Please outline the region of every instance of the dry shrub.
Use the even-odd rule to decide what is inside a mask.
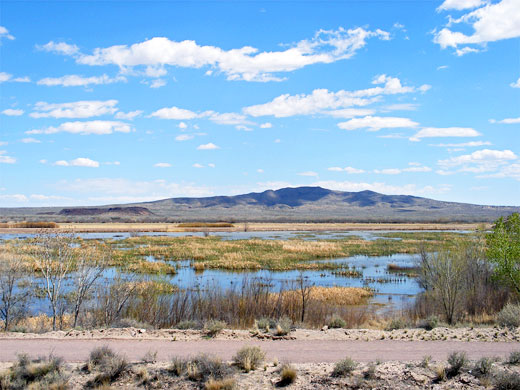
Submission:
[[[215,379],[211,378],[205,383],[205,390],[232,390],[236,387],[236,382],[234,378],[229,377],[229,378],[220,379],[220,380]]]
[[[289,364],[284,364],[280,369],[280,379],[277,385],[283,387],[283,386],[287,386],[295,382],[297,377],[297,370]]]
[[[333,369],[331,376],[334,377],[343,377],[350,376],[359,364],[347,356],[346,358],[336,363]]]
[[[260,347],[256,346],[244,346],[239,350],[233,358],[234,364],[246,372],[254,370],[263,362],[265,358],[265,354]]]
[[[42,358],[32,359],[27,355],[18,355],[18,359],[11,369],[0,376],[0,389],[13,390],[19,390],[31,388],[38,389],[68,389],[67,380],[63,372],[63,359],[51,355]]]
[[[87,365],[88,371],[98,371],[97,375],[92,380],[88,382],[88,386],[92,387],[109,384],[118,379],[128,367],[128,363],[124,357],[116,353],[106,346],[95,348],[95,349],[91,351]]]

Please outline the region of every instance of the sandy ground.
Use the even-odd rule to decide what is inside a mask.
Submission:
[[[481,224],[471,223],[356,223],[247,223],[247,231],[360,231],[405,230],[474,230]],[[208,231],[245,231],[246,225],[238,223],[232,228],[179,228],[177,224],[155,223],[68,223],[60,223],[60,229],[67,231],[73,230],[76,232],[185,232]],[[29,234],[38,232],[40,229],[8,228],[0,228],[0,233],[25,233]]]

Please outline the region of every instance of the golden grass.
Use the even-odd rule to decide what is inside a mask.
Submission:
[[[309,299],[330,305],[345,306],[361,305],[366,303],[368,299],[373,296],[373,292],[365,288],[351,287],[315,287],[310,287],[310,292]],[[290,290],[282,293],[282,298],[285,300],[301,300],[301,294],[300,290]],[[275,293],[271,294],[272,299],[279,299],[279,294]]]
[[[221,222],[212,223],[202,222],[195,222],[191,223],[181,223],[177,225],[180,228],[232,228],[235,226],[231,223]]]

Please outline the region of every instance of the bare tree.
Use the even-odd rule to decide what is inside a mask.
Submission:
[[[109,248],[97,246],[84,249],[79,255],[76,262],[76,267],[73,279],[74,279],[74,291],[72,295],[73,315],[73,327],[76,328],[80,312],[85,301],[88,297],[95,283],[103,274],[107,263],[108,263],[111,256],[111,252]]]
[[[303,272],[300,271],[298,279],[296,281],[298,288],[299,288],[302,305],[301,316],[301,321],[303,324],[305,317],[306,308],[310,297],[312,285],[308,282],[303,275]]]
[[[118,274],[111,285],[107,286],[100,286],[98,293],[97,301],[102,311],[103,321],[106,326],[110,326],[121,317],[121,314],[128,302],[135,292],[138,286],[136,282],[128,278],[123,277]]]
[[[50,304],[52,312],[52,324],[53,330],[56,330],[56,322],[59,312],[59,308],[65,298],[64,295],[64,285],[66,280],[74,269],[76,258],[73,235],[56,232],[49,232],[45,231],[37,235],[32,241],[33,246],[31,253],[35,266],[37,272],[42,275],[44,282],[44,290]]]
[[[4,249],[0,254],[0,318],[4,323],[4,331],[8,331],[12,321],[18,316],[25,311],[25,307],[30,297],[29,280],[26,268],[20,258],[15,254]]]

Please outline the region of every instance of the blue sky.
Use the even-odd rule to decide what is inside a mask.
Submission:
[[[315,185],[345,191],[371,190],[389,194],[410,194],[443,200],[502,205],[520,205],[520,0],[448,0],[444,1],[374,1],[314,2],[307,1],[185,2],[34,2],[2,1],[0,8],[0,206],[88,205],[143,201],[170,197],[236,194],[288,186]]]

